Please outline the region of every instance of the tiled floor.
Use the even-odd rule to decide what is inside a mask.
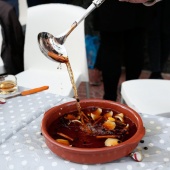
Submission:
[[[102,99],[103,97],[103,84],[99,85],[101,86],[94,86],[90,85],[90,98],[95,98]],[[80,99],[84,99],[86,98],[85,83],[81,83],[78,89],[78,94]],[[150,72],[145,70],[143,70],[141,74],[140,79],[145,79],[149,78],[150,74]],[[120,87],[120,85],[124,80],[125,76],[125,72],[126,71],[122,70],[122,75],[120,79],[119,85]],[[170,80],[170,74],[168,73],[164,73],[161,75],[165,78],[163,79],[167,79]],[[91,76],[92,70],[89,69],[89,76]],[[120,94],[118,93],[119,94],[118,97],[117,101],[119,102],[120,100]]]

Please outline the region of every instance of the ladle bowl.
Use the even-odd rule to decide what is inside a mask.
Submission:
[[[68,61],[68,56],[65,48],[63,44],[64,44],[66,40],[69,35],[81,22],[83,20],[96,8],[100,6],[105,0],[93,0],[91,5],[87,8],[84,14],[78,20],[74,21],[70,28],[65,31],[61,34],[55,37],[51,34],[46,32],[42,32],[38,34],[38,41],[41,52],[49,59],[56,62],[65,63]]]
[[[43,32],[38,34],[38,41],[41,52],[49,59],[53,61],[55,61],[59,62],[64,63],[68,61],[67,52],[63,44],[62,46],[58,41],[57,38],[55,38],[52,34],[45,32]]]

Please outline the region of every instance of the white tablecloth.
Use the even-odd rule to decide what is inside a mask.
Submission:
[[[125,157],[121,159],[109,163],[93,165],[87,165],[79,164],[67,161],[62,159],[51,152],[46,145],[40,129],[41,127],[41,122],[44,112],[50,108],[61,103],[73,100],[72,98],[67,98],[44,92],[39,93],[23,97],[19,97],[8,100],[7,104],[0,105],[0,143],[1,141],[0,150],[0,169],[5,170],[11,169],[14,170],[53,170],[51,169],[60,170],[169,170],[170,168],[170,118],[166,118],[162,117],[146,115],[141,115],[146,129],[146,134],[143,139],[145,143],[140,143],[136,149],[137,150],[141,150],[144,156],[143,162],[137,162],[129,157]],[[147,150],[144,148],[148,148]]]

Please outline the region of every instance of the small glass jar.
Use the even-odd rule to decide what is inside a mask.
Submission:
[[[17,78],[13,75],[2,75],[4,76],[0,76],[0,94],[5,94],[3,95],[8,94],[14,93],[18,90],[17,83]]]

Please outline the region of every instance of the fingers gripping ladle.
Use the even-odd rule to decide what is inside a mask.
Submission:
[[[64,45],[63,45],[69,35],[81,22],[83,20],[96,8],[100,6],[105,0],[93,0],[92,4],[88,7],[82,17],[81,17],[72,24],[70,28],[61,34],[59,36],[55,37],[51,34],[46,32],[42,32],[38,34],[38,40],[39,46],[41,51],[45,56],[53,61],[56,61],[62,63],[67,63],[68,59],[67,53],[65,48]]]

